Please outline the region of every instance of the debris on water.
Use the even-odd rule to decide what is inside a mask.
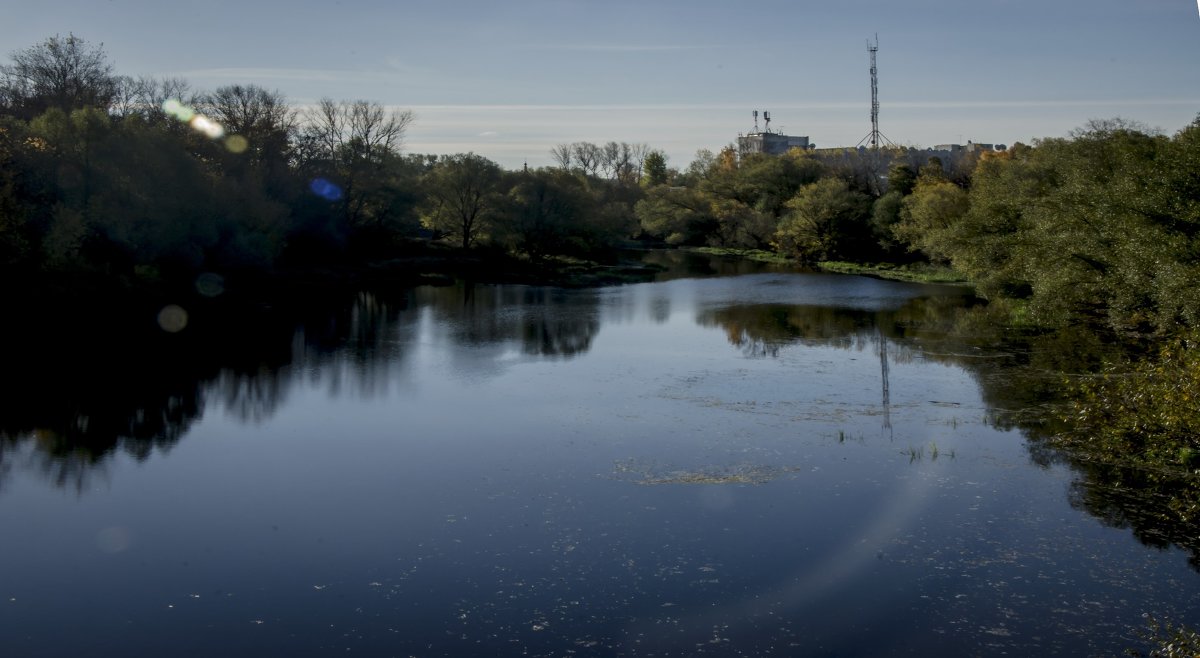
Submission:
[[[763,484],[787,474],[798,472],[802,468],[793,466],[786,467],[746,464],[727,466],[709,466],[690,469],[662,470],[650,466],[639,464],[634,460],[620,460],[615,463],[614,473],[618,479],[627,479],[637,484],[648,485],[674,484]]]

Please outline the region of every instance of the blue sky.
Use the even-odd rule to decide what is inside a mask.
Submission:
[[[1194,0],[771,0],[755,3],[708,0],[503,1],[461,0],[210,1],[204,4],[140,0],[6,1],[0,48],[5,55],[55,34],[72,33],[103,46],[121,74],[185,77],[201,90],[232,83],[254,83],[279,90],[299,106],[319,98],[366,99],[414,111],[417,118],[406,140],[409,151],[437,153],[475,151],[510,167],[548,165],[553,144],[582,140],[644,142],[668,152],[672,166],[686,166],[698,148],[718,149],[753,127],[752,109],[771,111],[774,128],[811,138],[819,146],[854,146],[870,131],[868,39],[879,33],[880,130],[894,142],[919,146],[967,141],[1007,143],[1063,135],[1092,118],[1126,117],[1172,133],[1200,115],[1200,13]]]

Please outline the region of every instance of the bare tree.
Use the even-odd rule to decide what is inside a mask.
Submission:
[[[387,153],[397,153],[401,150],[405,133],[415,118],[411,110],[387,110],[380,104],[361,100],[350,102],[336,102],[328,98],[322,98],[316,106],[305,114],[305,141],[316,151],[315,156],[339,165],[345,159],[364,158],[369,160]]]
[[[622,166],[622,159],[623,155],[621,145],[614,141],[609,141],[600,147],[600,168],[606,175],[609,179],[616,179]]]
[[[149,121],[157,122],[165,118],[164,104],[170,99],[189,107],[201,106],[205,100],[204,96],[194,91],[186,80],[179,78],[158,78],[142,76],[136,78],[121,76],[116,79],[116,89],[114,97],[109,107],[110,114],[119,117],[140,116]]]
[[[56,35],[37,45],[12,53],[11,64],[0,66],[0,107],[24,117],[36,116],[53,106],[67,112],[84,107],[108,108],[116,93],[117,81],[102,45],[93,46],[70,33],[66,38]]]
[[[227,133],[242,135],[248,139],[262,138],[278,133],[288,134],[296,128],[296,112],[289,106],[284,96],[279,91],[269,91],[256,85],[235,85],[221,87],[204,97],[202,107],[211,118],[222,124]]]
[[[371,222],[382,225],[389,215],[383,204],[371,201],[384,184],[387,169],[394,164],[402,148],[404,136],[415,117],[410,110],[388,110],[380,104],[366,101],[338,102],[324,97],[305,114],[298,149],[301,166],[307,166],[320,176],[334,179],[340,188],[344,218],[351,226]]]
[[[119,76],[114,79],[114,94],[109,106],[109,111],[113,116],[122,117],[142,114],[142,109],[140,105],[143,96],[140,81],[128,76]]]
[[[632,182],[636,183],[641,180],[644,172],[645,160],[652,150],[647,143],[630,144],[630,163],[632,168],[631,175]]]
[[[565,143],[561,143],[552,148],[550,152],[555,161],[562,170],[569,171],[571,168],[573,152],[572,145]]]
[[[594,144],[589,142],[576,142],[571,145],[575,160],[578,164],[579,168],[583,173],[594,176],[598,175],[601,162],[602,154],[601,148]]]

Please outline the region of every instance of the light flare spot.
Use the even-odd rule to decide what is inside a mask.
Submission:
[[[182,307],[173,304],[165,307],[158,313],[157,320],[160,327],[165,331],[172,333],[177,333],[186,328],[188,321],[188,314]]]
[[[310,184],[310,190],[318,196],[328,201],[339,201],[342,197],[342,190],[337,185],[325,178],[316,178]]]
[[[217,297],[224,293],[225,289],[224,278],[218,274],[210,272],[206,272],[199,275],[195,282],[195,287],[198,293],[206,297],[212,298]]]
[[[225,141],[225,148],[232,153],[237,154],[245,152],[249,146],[249,142],[244,136],[235,134],[227,137]]]
[[[162,104],[162,108],[165,113],[183,122],[189,122],[196,114],[195,110],[176,99],[168,99]]]
[[[224,128],[217,122],[205,116],[197,114],[191,120],[189,124],[193,129],[207,136],[212,139],[218,139],[224,135]]]

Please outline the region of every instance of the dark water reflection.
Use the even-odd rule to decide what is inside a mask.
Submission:
[[[16,654],[322,655],[349,650],[376,655],[1040,655],[1112,655],[1137,642],[1131,631],[1144,611],[1194,621],[1200,605],[1183,548],[1196,558],[1196,536],[1154,514],[1154,498],[1105,488],[1105,473],[1043,448],[1056,374],[1100,355],[1102,345],[1084,334],[1014,340],[974,321],[969,297],[957,289],[836,276],[797,275],[721,258],[652,254],[705,277],[588,291],[470,285],[349,295],[267,310],[233,324],[194,308],[192,328],[175,335],[135,328],[12,332],[0,429],[0,522],[11,531],[0,548],[0,616]]]

